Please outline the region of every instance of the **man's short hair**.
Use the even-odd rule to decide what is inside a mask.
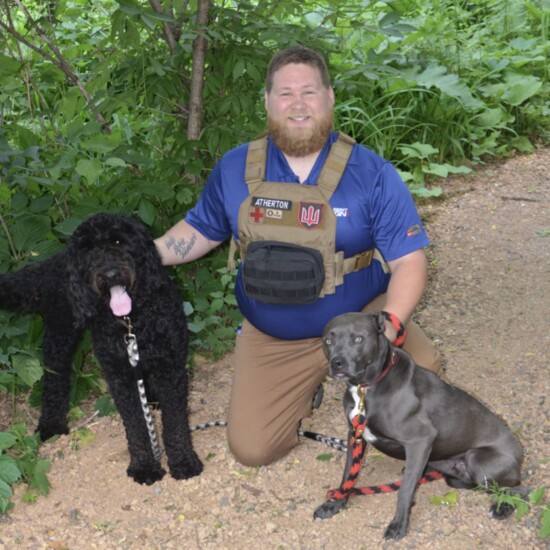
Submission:
[[[265,86],[268,93],[270,92],[273,85],[273,76],[276,71],[289,64],[305,64],[314,67],[319,71],[322,83],[327,89],[331,86],[329,73],[325,61],[321,55],[312,49],[300,45],[296,45],[282,50],[273,56],[268,66]]]

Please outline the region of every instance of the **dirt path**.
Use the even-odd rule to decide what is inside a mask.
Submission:
[[[408,535],[402,542],[383,542],[382,534],[394,511],[396,494],[354,498],[346,511],[325,522],[312,522],[312,511],[324,500],[325,491],[339,483],[345,454],[312,440],[304,440],[288,457],[274,465],[254,470],[235,463],[227,448],[223,427],[195,433],[196,448],[206,464],[203,476],[179,483],[168,476],[152,487],[139,486],[126,477],[127,451],[119,418],[96,419],[88,426],[95,438],[74,451],[68,436],[44,447],[44,453],[52,459],[50,496],[28,505],[20,500],[24,487],[17,488],[14,510],[0,520],[0,549],[240,549],[312,549],[409,548],[437,549],[512,548],[533,549],[550,548],[550,540],[540,540],[535,510],[521,520],[496,521],[488,517],[489,499],[485,494],[460,490],[456,507],[429,503],[432,496],[443,496],[451,490],[441,480],[419,488]],[[531,488],[550,483],[549,371],[550,328],[550,178],[550,149],[481,170],[474,176],[452,180],[445,184],[446,199],[420,208],[434,244],[429,250],[431,279],[428,293],[417,317],[444,355],[447,378],[478,396],[509,423],[525,445],[524,479]],[[225,417],[231,380],[232,356],[217,363],[198,365],[192,385],[191,404],[192,424]],[[304,423],[304,428],[338,437],[345,436],[344,420],[341,410],[341,384],[329,382],[322,407]],[[369,451],[359,483],[391,482],[400,478],[402,463]]]

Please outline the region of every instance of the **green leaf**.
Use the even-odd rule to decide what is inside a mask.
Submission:
[[[106,166],[115,167],[127,167],[128,165],[123,159],[116,157],[111,157],[107,159],[106,158],[105,164]]]
[[[44,240],[44,236],[50,232],[50,217],[41,215],[27,216],[19,220],[11,226],[12,237],[15,247],[20,251],[31,251],[39,242]]]
[[[0,479],[0,513],[4,513],[10,506],[9,499],[13,496],[13,492],[10,486],[6,483]]]
[[[430,157],[428,156],[438,153],[438,149],[427,143],[413,142],[415,143],[402,145],[398,146],[398,148],[406,158],[420,158],[425,159]]]
[[[4,455],[0,457],[0,479],[6,483],[11,484],[20,479],[21,477],[21,472],[18,467],[16,462],[13,458],[9,456]]]
[[[537,506],[542,503],[542,502],[544,498],[544,494],[546,491],[546,487],[537,487],[539,488],[535,489],[529,493],[529,502],[534,505]]]
[[[42,495],[47,496],[49,492],[50,484],[46,475],[49,470],[51,466],[51,462],[49,460],[41,459],[35,465],[33,471],[32,478],[30,481],[29,485],[34,488],[38,489]]]
[[[333,457],[334,456],[333,453],[324,453],[326,454],[321,454],[316,457],[316,460],[321,461],[330,461]]]
[[[542,82],[535,76],[514,74],[507,77],[507,84],[504,92],[501,100],[513,106],[518,106],[538,92],[542,86]]]
[[[11,57],[5,56],[7,55],[0,54],[0,77],[5,78],[9,76],[17,75],[22,67],[24,66],[24,63],[17,61]]]
[[[0,432],[0,450],[4,450],[9,448],[13,446],[16,442],[17,440],[15,436],[11,433],[7,432]]]
[[[44,371],[38,359],[24,354],[17,354],[12,357],[12,363],[15,371],[23,383],[30,387],[34,386],[34,383],[41,379]]]
[[[429,499],[429,503],[436,505],[443,505],[451,507],[455,507],[458,503],[458,491],[451,491],[442,496],[435,496]]]
[[[146,225],[151,226],[155,220],[156,214],[156,208],[151,202],[146,199],[141,199],[139,203],[138,214],[140,218]]]
[[[86,179],[89,184],[93,184],[103,172],[103,168],[101,162],[97,159],[82,159],[77,162],[75,169],[78,174]]]
[[[550,508],[546,507],[542,512],[541,521],[541,527],[539,533],[541,538],[544,539],[550,536]]]
[[[98,412],[100,417],[104,416],[108,416],[117,412],[117,409],[110,395],[104,395],[96,400],[94,408]]]

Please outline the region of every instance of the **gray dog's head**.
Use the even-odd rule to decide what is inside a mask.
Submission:
[[[335,379],[345,381],[355,385],[367,383],[374,373],[383,366],[388,353],[389,342],[384,335],[385,329],[385,317],[380,313],[348,313],[333,318],[326,326],[323,333],[323,349],[329,363],[329,375]],[[371,372],[367,373],[369,366]]]

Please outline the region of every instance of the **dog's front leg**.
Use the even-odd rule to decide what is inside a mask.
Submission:
[[[397,506],[395,516],[385,531],[384,538],[389,539],[399,539],[404,537],[407,531],[408,527],[410,512],[413,502],[413,498],[419,481],[428,461],[432,446],[433,439],[431,436],[428,441],[415,441],[405,446],[406,460],[403,481],[398,494]]]
[[[317,508],[314,513],[314,519],[327,519],[335,515],[346,506],[349,498],[349,494],[347,494],[341,498],[328,500]],[[363,446],[363,450],[360,457],[354,457],[353,447],[350,443],[354,435],[354,430],[350,428],[348,436],[348,443],[345,467],[340,487],[343,487],[346,482],[349,481],[349,474],[354,460],[362,460],[363,455],[366,448],[366,444]]]

